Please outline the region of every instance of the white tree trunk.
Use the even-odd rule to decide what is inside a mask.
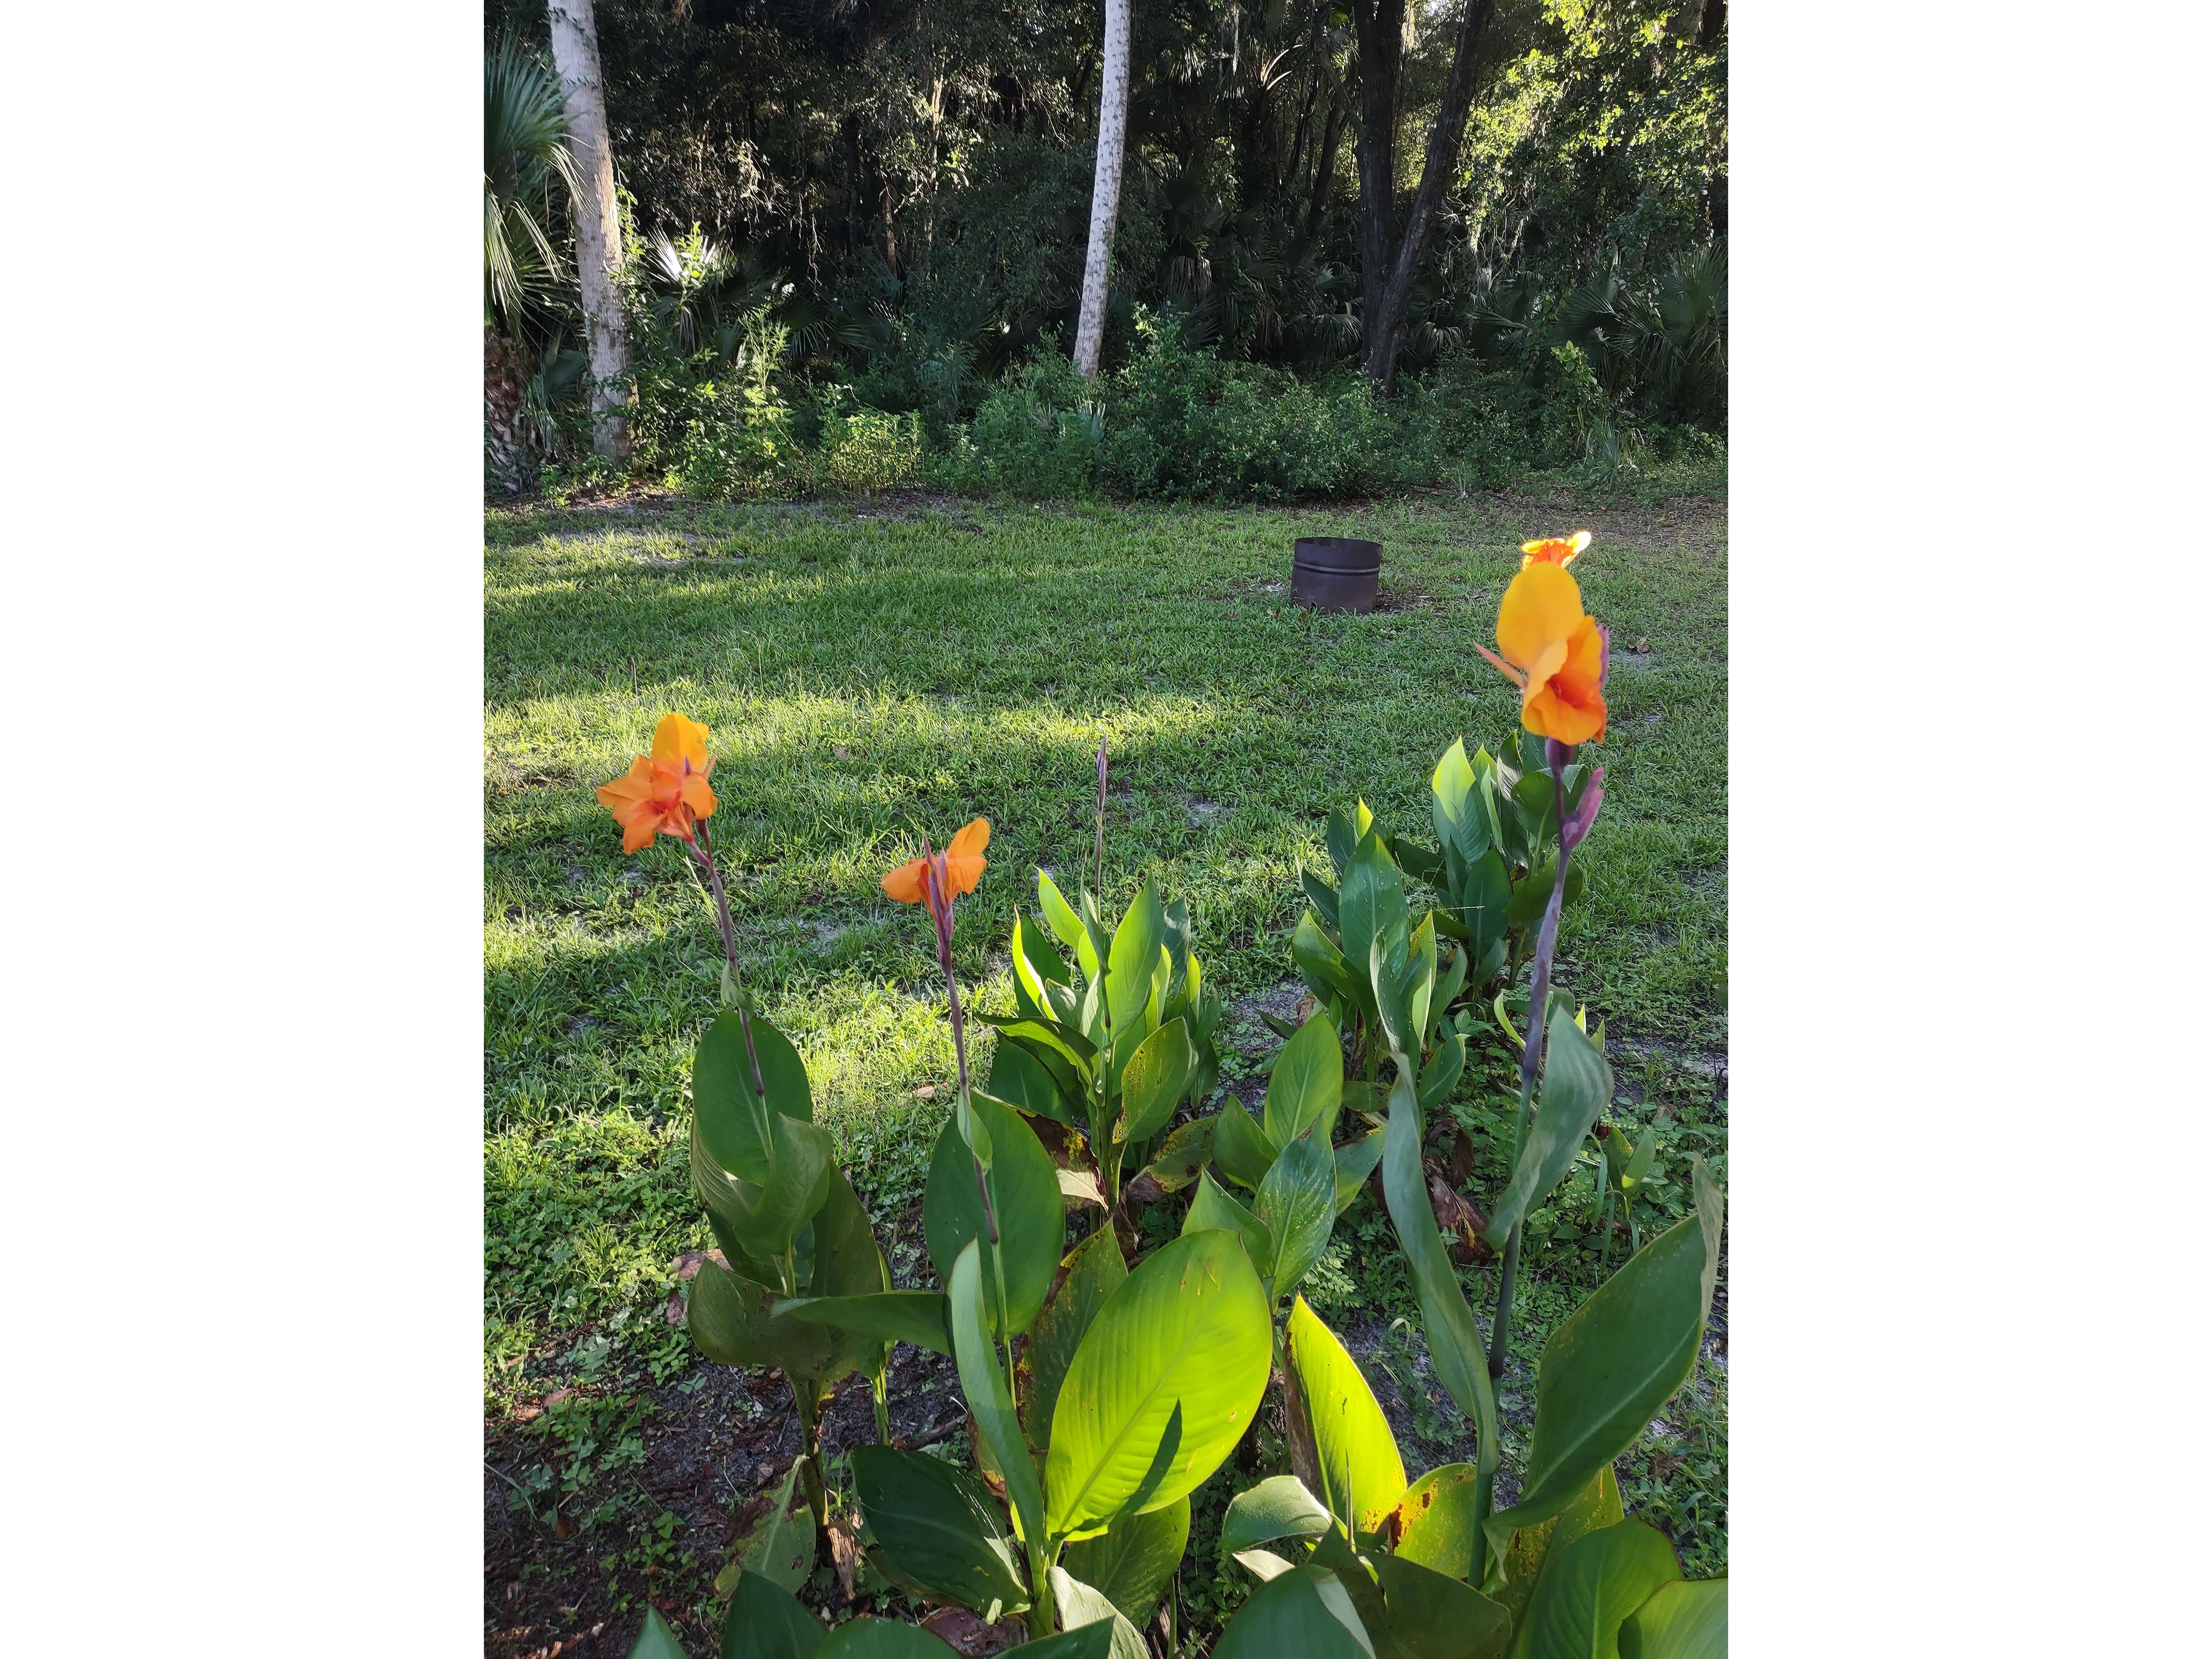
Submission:
[[[1102,343],[1114,235],[1124,155],[1127,97],[1130,21],[1130,0],[1105,0],[1105,36],[1093,200],[1074,359],[1078,371],[1086,379],[1096,379]]]
[[[622,459],[629,453],[628,389],[619,383],[628,367],[626,331],[617,279],[622,261],[621,231],[591,0],[548,0],[552,53],[562,90],[580,188],[574,198],[578,270],[588,340],[596,453],[609,459]]]

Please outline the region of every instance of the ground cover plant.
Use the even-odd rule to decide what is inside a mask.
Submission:
[[[590,1629],[626,1643],[650,1596],[700,1652],[721,1615],[713,1587],[738,1555],[768,1560],[748,1507],[783,1518],[800,1438],[796,1415],[690,1359],[665,1298],[711,1237],[688,1184],[690,1053],[714,1012],[721,956],[711,907],[672,854],[623,869],[589,786],[622,769],[663,708],[687,708],[717,732],[715,836],[750,990],[807,1061],[819,1123],[872,1214],[900,1288],[933,1286],[923,1200],[957,1081],[936,943],[871,884],[890,864],[990,803],[994,872],[1049,866],[1071,892],[1102,886],[1108,916],[1142,905],[1147,872],[1186,907],[1206,981],[1229,999],[1218,1065],[1227,1091],[1267,1121],[1265,1063],[1304,991],[1290,946],[1308,902],[1298,869],[1328,869],[1328,816],[1358,799],[1400,836],[1430,820],[1437,756],[1510,731],[1516,701],[1477,657],[1530,508],[1480,501],[1370,508],[1329,526],[1385,540],[1394,607],[1366,618],[1306,617],[1279,594],[1296,521],[1282,514],[899,507],[885,517],[763,509],[497,517],[490,531],[488,1288],[491,1634],[519,1652]],[[1607,1025],[1618,1121],[1652,1132],[1646,1226],[1700,1147],[1724,1166],[1720,1091],[1707,1066],[1721,1047],[1721,544],[1709,512],[1683,508],[1595,522],[1607,557],[1584,585],[1618,641],[1602,836],[1586,849],[1588,891],[1564,923],[1569,982]],[[1446,1463],[1468,1427],[1437,1389],[1418,1300],[1384,1209],[1358,1186],[1304,1283],[1310,1308],[1343,1332],[1401,1442]],[[1508,1464],[1522,1465],[1534,1349],[1614,1260],[1615,1161],[1594,1151],[1529,1219],[1523,1312],[1501,1384],[1500,1437]],[[1671,1532],[1693,1578],[1721,1569],[1724,1395],[1712,1351],[1662,1437],[1620,1465],[1628,1509]],[[1220,1556],[1228,1498],[1285,1456],[1281,1425],[1262,1422],[1221,1476],[1190,1493],[1189,1556],[1162,1598],[1177,1644],[1209,1641],[1251,1582]],[[1504,1186],[1516,1056],[1494,1020],[1468,1033],[1450,1173],[1474,1193]],[[1020,973],[1003,950],[1036,887],[987,882],[963,902],[947,951],[978,1010],[1016,1014]],[[817,1522],[849,1527],[877,1425],[863,1378],[830,1407]],[[958,1452],[967,1431],[951,1370],[908,1348],[890,1367],[921,1402],[893,1436]],[[836,1617],[901,1605],[896,1588],[827,1549],[805,1592]],[[1165,1196],[1133,1218],[1144,1249],[1170,1249],[1185,1200]],[[1095,744],[1115,755],[1098,882]],[[1494,1290],[1495,1268],[1456,1267],[1468,1296]]]

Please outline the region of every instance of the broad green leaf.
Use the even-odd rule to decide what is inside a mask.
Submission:
[[[837,1328],[881,1342],[904,1342],[950,1357],[951,1352],[945,1296],[940,1292],[911,1290],[883,1291],[857,1296],[785,1299],[775,1302],[771,1311],[776,1317]]]
[[[1431,1012],[1439,975],[1439,952],[1432,912],[1425,915],[1411,933],[1410,945],[1414,964],[1409,994],[1410,1016],[1408,1055],[1419,1058],[1431,1026]]]
[[[1181,1101],[1196,1058],[1183,1021],[1178,1018],[1163,1024],[1134,1049],[1121,1073],[1122,1109],[1116,1138],[1125,1143],[1145,1142],[1164,1128]]]
[[[1176,1192],[1194,1182],[1211,1158],[1215,1119],[1200,1117],[1177,1125],[1170,1133],[1162,1148],[1145,1171],[1165,1192]]]
[[[1458,739],[1440,758],[1431,775],[1432,817],[1440,845],[1458,848],[1463,858],[1475,859],[1487,848],[1492,838],[1486,820],[1480,811],[1476,775],[1464,750],[1463,741]]]
[[[1266,1549],[1255,1547],[1232,1553],[1232,1558],[1252,1572],[1264,1583],[1281,1575],[1295,1571],[1293,1564],[1281,1556]]]
[[[1267,1224],[1212,1180],[1210,1173],[1202,1172],[1185,1217],[1182,1231],[1187,1236],[1211,1230],[1226,1230],[1237,1234],[1255,1271],[1266,1280],[1274,1257],[1274,1239]]]
[[[1423,964],[1403,916],[1395,918],[1373,942],[1370,963],[1370,990],[1392,1055],[1414,1056],[1420,1048],[1419,1035],[1414,1022],[1416,1002],[1425,1005],[1426,997],[1423,987]]]
[[[1066,1273],[1025,1338],[1017,1365],[1020,1413],[1030,1443],[1042,1454],[1048,1439],[1059,1392],[1084,1336],[1099,1310],[1127,1273],[1112,1226],[1102,1225],[1082,1240],[1065,1259]]]
[[[1394,1553],[1372,1559],[1385,1601],[1388,1634],[1408,1659],[1501,1659],[1510,1644],[1512,1631],[1507,1610],[1466,1583]]]
[[[1006,1532],[996,1504],[979,1480],[924,1452],[900,1452],[882,1445],[855,1447],[848,1456],[860,1503],[879,1550],[902,1576],[933,1595],[987,1613],[994,1602],[1008,1612],[1025,1609],[1029,1604],[1028,1590],[1018,1563],[1019,1546]]]
[[[1300,868],[1301,886],[1313,908],[1331,928],[1337,927],[1340,918],[1337,890],[1315,872]]]
[[[1710,1282],[1705,1279],[1708,1244],[1704,1218],[1692,1214],[1650,1242],[1552,1334],[1540,1355],[1535,1424],[1519,1504],[1486,1523],[1494,1543],[1559,1510],[1606,1466],[1632,1445],[1692,1371],[1710,1304]]]
[[[1108,1650],[1110,1659],[1152,1659],[1149,1650],[1139,1632],[1104,1593],[1077,1578],[1063,1566],[1055,1565],[1048,1571],[1056,1614],[1064,1630],[1086,1630],[1103,1626],[1110,1632]]]
[[[1076,1123],[1073,1108],[1065,1097],[1057,1080],[1042,1060],[1017,1042],[1002,1040],[996,1045],[985,1091],[1033,1116],[1045,1117],[1073,1127]]]
[[[813,1243],[811,1267],[800,1285],[813,1298],[840,1299],[884,1293],[890,1282],[889,1266],[875,1240],[867,1213],[842,1171],[833,1169],[828,1193],[812,1225]],[[855,1369],[870,1370],[883,1360],[885,1351],[882,1335],[841,1325],[833,1339],[832,1351],[822,1381],[842,1377]]]
[[[742,1559],[742,1571],[760,1576],[794,1595],[812,1568],[815,1553],[815,1518],[809,1506],[802,1505],[795,1514],[790,1508],[800,1462],[795,1457],[773,1498],[769,1510],[759,1524]]]
[[[629,1653],[629,1659],[684,1659],[684,1650],[672,1631],[657,1610],[647,1605],[644,1624]]]
[[[1722,1580],[1677,1581],[1662,1585],[1628,1618],[1618,1632],[1620,1659],[1727,1659],[1727,1580]]]
[[[1066,948],[1077,951],[1078,962],[1086,980],[1097,977],[1098,960],[1081,918],[1066,900],[1049,876],[1041,870],[1037,872],[1040,909],[1048,927]]]
[[[1465,1056],[1464,1039],[1455,1030],[1442,1034],[1435,1051],[1420,1072],[1418,1091],[1419,1102],[1425,1111],[1434,1109],[1448,1098],[1463,1070]]]
[[[776,1115],[771,1119],[769,1149],[764,1163],[768,1178],[762,1184],[728,1175],[707,1151],[699,1119],[693,1119],[690,1161],[695,1190],[708,1211],[719,1238],[772,1274],[771,1265],[793,1250],[800,1233],[822,1206],[836,1170],[834,1145],[827,1133],[806,1121]]]
[[[1490,1540],[1504,1547],[1496,1583],[1485,1586],[1486,1592],[1509,1609],[1517,1628],[1549,1551],[1555,1547],[1562,1548],[1589,1533],[1620,1523],[1625,1514],[1616,1478],[1609,1464],[1554,1517],[1512,1531],[1509,1547],[1502,1539]]]
[[[1339,896],[1342,957],[1355,968],[1354,982],[1365,976],[1376,939],[1387,933],[1393,923],[1407,921],[1407,911],[1401,876],[1378,836],[1370,833],[1362,838],[1346,872]]]
[[[1382,1157],[1388,1130],[1376,1129],[1334,1150],[1336,1206],[1340,1215],[1351,1206]]]
[[[1087,1073],[1092,1066],[1097,1051],[1095,1044],[1081,1031],[1059,1023],[975,1012],[971,1017],[998,1030],[1002,1042],[1010,1038],[1054,1054],[1079,1072]]]
[[[1263,1223],[1272,1243],[1272,1260],[1262,1271],[1272,1298],[1277,1300],[1297,1287],[1328,1243],[1336,1213],[1334,1159],[1326,1142],[1309,1136],[1291,1140],[1262,1180],[1255,1198],[1252,1212]]]
[[[1184,1235],[1154,1251],[1110,1296],[1085,1334],[1056,1401],[1048,1463],[1050,1536],[1061,1539],[1112,1520],[1125,1511],[1159,1509],[1186,1495],[1212,1474],[1248,1428],[1267,1381],[1272,1346],[1267,1306],[1257,1277],[1237,1235],[1217,1230]]]
[[[1165,937],[1165,920],[1158,890],[1149,878],[1142,885],[1114,936],[1107,975],[1107,1005],[1117,1039],[1143,1015],[1150,1000]]]
[[[1357,995],[1357,980],[1343,951],[1322,933],[1311,911],[1303,915],[1292,937],[1292,956],[1302,974],[1318,996],[1336,998],[1364,1006],[1364,1000]]]
[[[1395,1524],[1383,1528],[1395,1535],[1395,1556],[1458,1580],[1473,1581],[1476,1567],[1474,1551],[1480,1519],[1478,1513],[1479,1472],[1473,1463],[1457,1462],[1433,1468],[1412,1484],[1395,1507]]]
[[[1033,921],[1024,917],[1018,911],[1015,918],[1012,949],[1018,972],[1023,975],[1033,995],[1040,1001],[1044,1000],[1043,985],[1049,983],[1066,986],[1072,982],[1067,964],[1048,942],[1042,929]]]
[[[837,1338],[831,1329],[771,1315],[777,1294],[769,1288],[724,1268],[710,1259],[702,1263],[691,1284],[687,1311],[687,1326],[700,1351],[714,1363],[742,1366],[781,1368],[794,1377],[818,1377],[829,1369]]]
[[[1456,1405],[1478,1425],[1479,1468],[1495,1470],[1498,1455],[1496,1407],[1486,1354],[1470,1310],[1441,1239],[1421,1163],[1422,1123],[1412,1083],[1401,1076],[1392,1091],[1386,1140],[1382,1162],[1386,1203],[1412,1273],[1434,1372]]]
[[[1141,1627],[1152,1618],[1162,1590],[1183,1556],[1190,1526],[1190,1504],[1187,1496],[1158,1510],[1118,1517],[1106,1533],[1068,1545],[1060,1563],[1072,1576],[1105,1595],[1132,1625]]]
[[[1006,1314],[1014,1334],[1026,1329],[1036,1317],[1058,1267],[1066,1223],[1056,1170],[1035,1133],[1012,1109],[979,1093],[971,1096],[974,1110],[988,1131],[994,1148],[994,1164],[987,1177],[1000,1230],[998,1259],[1005,1263]],[[938,1139],[924,1197],[925,1245],[941,1279],[949,1285],[951,1268],[966,1242],[986,1236],[984,1212],[973,1158],[950,1120]],[[992,1262],[984,1263],[990,1320],[996,1331],[998,1310]]]
[[[756,1183],[765,1182],[769,1150],[761,1137],[764,1118],[762,1098],[753,1091],[752,1066],[744,1046],[744,1021],[736,1011],[725,1011],[712,1023],[700,1042],[693,1065],[693,1111],[709,1155],[727,1172]],[[811,1121],[811,1090],[804,1064],[787,1039],[765,1019],[754,1015],[750,1022],[766,1091],[766,1112]]]
[[[954,1650],[939,1637],[915,1625],[869,1616],[858,1617],[830,1632],[815,1655],[815,1659],[945,1659]]]
[[[1277,1156],[1278,1147],[1269,1140],[1240,1100],[1232,1096],[1225,1099],[1215,1121],[1211,1149],[1212,1166],[1228,1178],[1249,1188],[1257,1188]]]
[[[1334,872],[1340,884],[1364,830],[1355,825],[1352,817],[1339,808],[1332,808],[1325,823],[1324,842]]]
[[[1331,1520],[1328,1510],[1296,1475],[1285,1474],[1270,1477],[1232,1498],[1222,1522],[1220,1540],[1224,1553],[1235,1553],[1285,1537],[1310,1538],[1327,1531]]]
[[[971,1239],[962,1249],[948,1280],[948,1297],[951,1313],[956,1364],[963,1394],[981,1435],[995,1458],[1024,1535],[1032,1540],[1042,1537],[1045,1512],[1040,1482],[1013,1407],[998,1352],[991,1339],[984,1306],[980,1241]]]
[[[1640,1521],[1626,1520],[1549,1552],[1518,1633],[1514,1659],[1620,1659],[1619,1633],[1624,1622],[1661,1586],[1682,1577],[1673,1548],[1665,1535]]]
[[[811,1659],[827,1635],[819,1620],[783,1587],[757,1573],[741,1570],[721,1632],[720,1659]]]
[[[1294,1303],[1283,1336],[1286,1401],[1291,1408],[1294,1464],[1301,1449],[1310,1449],[1314,1493],[1357,1535],[1374,1533],[1407,1488],[1404,1466],[1387,1419],[1355,1360],[1300,1296]],[[1301,1448],[1301,1428],[1310,1436],[1310,1447]]]
[[[1543,1075],[1529,1132],[1485,1238],[1495,1248],[1503,1248],[1514,1225],[1556,1188],[1613,1093],[1610,1068],[1561,1001],[1554,1000],[1547,1029]]]
[[[1305,1568],[1280,1574],[1262,1585],[1246,1601],[1213,1646],[1212,1659],[1376,1659],[1376,1648],[1333,1574]]]
[[[1494,848],[1469,861],[1449,896],[1470,943],[1478,957],[1505,936],[1514,890],[1505,859]]]
[[[1271,1072],[1261,1119],[1267,1139],[1279,1148],[1318,1127],[1317,1138],[1326,1145],[1340,1110],[1344,1076],[1342,1044],[1333,1021],[1319,1012],[1304,1022],[1282,1048]]]
[[[1042,1638],[1035,1638],[1021,1644],[1023,1659],[1113,1659],[1115,1628],[1110,1621],[1098,1620]]]

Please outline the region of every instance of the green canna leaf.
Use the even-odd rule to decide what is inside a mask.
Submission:
[[[1290,1407],[1292,1465],[1315,1493],[1355,1535],[1374,1534],[1407,1488],[1404,1467],[1389,1425],[1356,1361],[1301,1297],[1294,1302],[1283,1336],[1286,1405]]]
[[[1578,1028],[1564,999],[1554,999],[1547,1027],[1542,1080],[1528,1135],[1485,1237],[1495,1248],[1503,1248],[1514,1225],[1556,1188],[1612,1095],[1611,1070],[1585,1034]]]
[[[1014,1109],[979,1092],[971,1095],[972,1108],[991,1138],[994,1160],[987,1177],[1000,1233],[997,1258],[1006,1267],[1006,1316],[1015,1334],[1025,1330],[1035,1319],[1058,1268],[1066,1224],[1056,1170],[1036,1133]],[[973,1157],[949,1119],[938,1140],[924,1196],[924,1243],[941,1279],[949,1285],[951,1268],[967,1241],[988,1236]],[[989,1316],[994,1333],[999,1317],[994,1263],[984,1262]]]
[[[1618,1635],[1620,1659],[1727,1659],[1727,1582],[1724,1578],[1703,1581],[1679,1581],[1661,1585],[1623,1624]]]
[[[1514,1659],[1620,1659],[1619,1635],[1624,1623],[1662,1586],[1681,1579],[1680,1566],[1667,1537],[1642,1522],[1628,1520],[1589,1534],[1548,1553],[1517,1634]]]
[[[1067,1573],[1105,1596],[1132,1626],[1141,1627],[1152,1619],[1162,1591],[1181,1560],[1188,1540],[1191,1514],[1188,1495],[1158,1510],[1118,1517],[1105,1533],[1068,1545],[1060,1560]]]
[[[1124,1512],[1159,1509],[1186,1495],[1212,1474],[1248,1428],[1267,1381],[1273,1340],[1265,1297],[1241,1241],[1231,1231],[1211,1230],[1183,1235],[1154,1252],[1107,1298],[1079,1348],[1056,1401],[1047,1468],[1049,1536],[1064,1539],[1108,1523]]]
[[[855,1448],[848,1455],[860,1504],[879,1550],[899,1575],[933,1595],[986,1613],[996,1603],[1007,1612],[1025,1610],[1030,1599],[1018,1563],[1019,1546],[1006,1529],[999,1507],[981,1483],[949,1463],[922,1452],[901,1452],[879,1444]]]
[[[1326,1145],[1340,1109],[1344,1074],[1343,1047],[1334,1023],[1325,1015],[1317,1013],[1304,1022],[1283,1046],[1272,1068],[1261,1118],[1267,1139],[1279,1148],[1315,1129]]]

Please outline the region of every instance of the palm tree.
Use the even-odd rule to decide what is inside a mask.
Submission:
[[[510,37],[495,46],[485,57],[483,217],[484,232],[485,438],[489,471],[511,491],[522,482],[522,435],[517,428],[525,398],[526,359],[520,338],[526,312],[551,301],[558,292],[560,260],[545,228],[553,219],[552,185],[556,178],[573,193],[577,183],[559,86],[545,67]]]
[[[510,37],[489,51],[485,58],[484,319],[488,329],[498,321],[512,331],[519,325],[526,304],[547,294],[557,279],[559,261],[544,225],[551,217],[551,185],[556,178],[572,193],[579,187],[560,87],[548,69]]]
[[[1095,166],[1093,201],[1074,357],[1075,366],[1085,379],[1096,379],[1102,343],[1112,243],[1118,210],[1118,197],[1124,158],[1128,82],[1130,0],[1105,0],[1105,34],[1098,136]]]
[[[621,228],[592,0],[548,0],[552,53],[577,161],[574,218],[579,278],[590,362],[595,450],[604,458],[620,460],[629,452],[626,325],[618,280],[622,264]]]

